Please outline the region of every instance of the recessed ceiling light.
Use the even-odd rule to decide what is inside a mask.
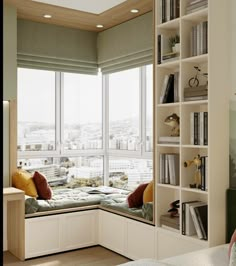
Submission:
[[[130,12],[133,13],[138,13],[140,11],[137,9],[131,9]]]
[[[44,18],[52,18],[52,16],[48,14],[43,15]]]
[[[105,27],[101,24],[97,24],[96,27],[98,28],[102,28]]]

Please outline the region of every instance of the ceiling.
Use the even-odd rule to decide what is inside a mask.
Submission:
[[[23,19],[63,26],[97,32],[102,31],[146,13],[152,10],[153,4],[153,0],[4,0],[4,3],[15,6],[17,9],[17,17]],[[138,9],[139,13],[131,13],[130,9]],[[53,18],[43,18],[44,14],[50,14]],[[96,24],[102,24],[104,28],[97,28]]]

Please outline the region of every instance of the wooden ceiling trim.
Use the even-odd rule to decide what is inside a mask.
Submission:
[[[117,25],[141,15],[146,13],[152,10],[153,4],[153,0],[128,0],[100,14],[94,14],[86,12],[51,5],[32,1],[30,0],[4,0],[4,4],[5,3],[15,6],[17,9],[17,17],[22,19],[26,19],[38,22],[45,23],[80,29],[91,31],[99,32]],[[131,8],[136,8],[140,10],[140,13],[134,14],[130,13]],[[46,19],[42,16],[47,13],[52,15],[52,19]],[[105,28],[96,28],[96,24],[103,24]]]

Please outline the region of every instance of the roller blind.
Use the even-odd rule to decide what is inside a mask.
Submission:
[[[97,37],[97,33],[48,24],[19,19],[18,18],[17,25],[17,63],[19,67],[24,67],[66,72],[70,72],[90,74],[97,74],[98,70],[97,59],[97,49],[96,45]]]
[[[97,44],[98,46],[98,64],[103,74],[116,72],[119,71],[144,65],[153,63],[153,12],[148,12],[148,13],[114,27],[99,33],[98,34]]]

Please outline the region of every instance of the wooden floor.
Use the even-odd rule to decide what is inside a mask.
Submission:
[[[3,265],[12,266],[63,266],[109,266],[116,265],[130,261],[129,259],[111,251],[100,246],[95,246],[74,251],[66,252],[62,253],[33,259],[29,259],[23,262],[19,260],[10,253],[5,251],[3,254]]]

